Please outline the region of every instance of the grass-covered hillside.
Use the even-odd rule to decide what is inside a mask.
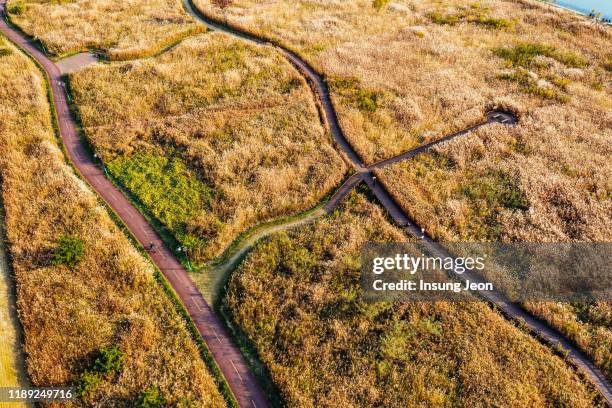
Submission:
[[[235,273],[230,283],[226,302],[235,321],[252,343],[277,384],[286,403],[289,407],[438,406],[476,406],[589,407],[597,404],[592,393],[564,361],[482,302],[365,303],[361,298],[360,273],[360,249],[365,242],[399,242],[403,240],[401,233],[387,222],[382,212],[361,194],[353,193],[336,213],[306,227],[275,235],[261,242]]]
[[[83,123],[85,134],[106,164],[111,174],[122,184],[187,248],[193,260],[207,260],[221,253],[225,247],[243,231],[261,222],[281,216],[296,214],[314,205],[341,180],[346,167],[322,126],[309,88],[296,71],[276,52],[269,48],[252,46],[221,34],[209,34],[185,41],[170,51],[155,58],[86,69],[70,76],[75,103]]]
[[[8,0],[7,10],[12,22],[16,24],[28,34],[40,40],[51,53],[59,55],[85,50],[91,48],[104,50],[113,58],[123,59],[140,57],[157,51],[186,35],[202,31],[203,27],[195,22],[185,11],[180,0],[129,0],[125,1],[107,0],[79,0],[63,1],[31,0]]]
[[[6,230],[16,284],[19,316],[24,332],[24,346],[28,374],[34,386],[75,386],[80,397],[72,406],[134,407],[136,401],[147,395],[173,406],[221,407],[225,404],[182,319],[161,287],[154,279],[152,267],[131,244],[83,181],[77,178],[66,162],[53,134],[44,79],[31,60],[0,39],[0,110],[3,120],[0,127],[0,173],[2,198],[6,211]]]

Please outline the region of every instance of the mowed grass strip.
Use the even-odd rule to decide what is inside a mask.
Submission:
[[[151,59],[92,68],[73,74],[70,79],[76,107],[82,120],[85,134],[114,177],[138,199],[173,235],[181,246],[185,246],[192,261],[201,264],[219,255],[242,233],[252,227],[279,217],[291,216],[311,208],[339,182],[345,173],[346,166],[322,126],[309,88],[290,64],[271,48],[253,46],[222,34],[209,34],[185,41],[167,53]]]
[[[0,110],[4,119],[0,127],[0,173],[2,180],[2,196],[6,211],[6,229],[16,282],[19,316],[24,332],[24,346],[28,374],[34,386],[75,386],[80,398],[67,406],[102,404],[106,406],[133,406],[149,396],[159,403],[177,406],[221,407],[225,404],[182,319],[163,290],[154,280],[152,267],[139,253],[114,223],[96,197],[68,166],[53,134],[44,80],[32,61],[11,46],[2,44],[9,52],[0,57]]]
[[[226,304],[234,320],[257,351],[288,407],[441,406],[475,406],[588,407],[602,405],[597,397],[562,359],[482,302],[367,302],[362,299],[360,268],[360,250],[366,242],[400,242],[405,240],[400,231],[388,223],[382,211],[359,193],[353,192],[338,210],[312,224],[274,235],[260,242],[234,274],[229,284]]]

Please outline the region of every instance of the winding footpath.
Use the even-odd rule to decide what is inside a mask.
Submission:
[[[91,186],[115,211],[142,245],[147,246],[153,242],[158,249],[151,256],[154,262],[166,277],[187,309],[241,407],[267,407],[268,402],[240,352],[234,345],[223,324],[206,301],[189,275],[159,236],[140,213],[106,177],[82,144],[69,108],[65,86],[62,80],[62,70],[67,71],[72,67],[59,67],[17,31],[11,28],[3,18],[0,22],[0,30],[11,40],[27,51],[45,70],[49,78],[62,139],[69,157],[80,174]],[[377,183],[373,171],[410,158],[431,148],[491,123],[516,124],[518,119],[510,113],[498,111],[489,112],[486,121],[389,159],[367,167],[347,139],[341,129],[325,80],[312,67],[296,54],[270,42],[209,19],[193,7],[189,0],[183,0],[185,8],[193,17],[213,30],[220,31],[260,45],[273,46],[287,58],[308,81],[320,105],[322,119],[337,145],[356,171],[334,194],[321,210],[316,212],[301,222],[308,222],[337,208],[345,196],[360,183],[365,182],[396,223],[408,233],[418,238],[433,255],[450,256],[444,247],[422,232],[394,199],[382,183]],[[479,295],[494,305],[508,317],[522,322],[534,333],[552,345],[565,350],[569,359],[596,387],[608,404],[612,406],[612,387],[601,371],[563,335],[498,293],[483,292]],[[260,238],[270,232],[266,230],[255,235],[237,250],[220,268],[230,268]],[[463,278],[478,282],[481,277],[464,274]],[[92,60],[75,60],[74,64],[90,64]],[[274,226],[275,230],[299,224],[294,221],[289,225]],[[0,12],[4,12],[5,0],[0,0]]]

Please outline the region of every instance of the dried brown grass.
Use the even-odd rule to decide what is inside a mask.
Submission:
[[[362,195],[353,193],[339,210],[313,224],[273,236],[258,244],[235,273],[230,283],[227,302],[235,320],[255,346],[289,407],[516,406],[544,407],[597,405],[593,394],[565,363],[528,335],[515,327],[482,302],[415,302],[411,303],[385,302],[368,303],[361,300],[360,271],[360,250],[366,241],[383,242],[398,242],[404,239],[400,231],[390,225],[378,207],[366,201]]]
[[[252,46],[221,34],[212,34],[185,41],[169,52],[152,59],[87,69],[71,76],[74,99],[82,118],[86,134],[104,160],[109,163],[118,158],[129,158],[141,153],[152,155],[178,157],[192,169],[195,177],[211,191],[210,205],[202,205],[176,228],[162,216],[162,220],[178,237],[182,230],[191,237],[185,244],[196,259],[205,260],[219,254],[237,235],[256,224],[281,216],[295,214],[312,206],[342,178],[345,166],[320,123],[317,110],[308,87],[293,68],[272,49]],[[157,202],[162,201],[169,191],[159,191]]]
[[[123,371],[117,375],[104,377],[96,388],[84,400],[71,405],[131,406],[136,394],[151,386],[157,386],[170,404],[177,404],[181,401],[191,401],[198,406],[224,406],[224,402],[204,364],[184,322],[162,290],[154,281],[151,267],[120,231],[86,185],[75,176],[65,161],[52,133],[44,82],[33,63],[11,46],[11,55],[0,57],[0,112],[3,118],[0,128],[0,168],[3,201],[6,208],[6,227],[16,281],[19,316],[24,329],[28,373],[35,386],[74,385],[83,371],[91,368],[93,355],[104,346],[117,345],[124,354]],[[66,235],[78,237],[86,242],[84,257],[74,269],[51,265],[50,259],[59,238]]]
[[[584,116],[601,116],[610,106],[610,74],[603,69],[610,44],[610,31],[569,13],[527,1],[487,1],[476,3],[466,0],[458,0],[446,5],[434,1],[408,0],[391,2],[381,11],[376,10],[370,0],[316,2],[275,0],[263,2],[248,0],[237,2],[222,10],[211,4],[210,0],[194,0],[204,13],[285,44],[302,55],[331,80],[354,78],[357,89],[376,96],[376,109],[363,109],[364,105],[355,102],[355,93],[332,87],[342,126],[350,139],[367,163],[392,156],[419,144],[466,127],[482,119],[484,112],[502,100],[518,101],[530,112],[557,102],[542,98],[553,95],[549,88],[561,96],[568,96],[571,102],[559,107],[569,122]],[[531,88],[531,97],[523,98],[523,88],[515,82],[499,79],[508,69],[503,59],[496,56],[492,50],[522,42],[533,42],[551,45],[561,52],[573,52],[586,58],[589,66],[582,68],[569,68],[549,58],[540,62],[551,67],[531,70],[540,86]],[[466,20],[456,24],[436,24],[430,16],[433,11],[447,15],[471,13],[512,22],[509,27],[497,29]],[[571,80],[566,91],[550,82],[561,80]],[[558,123],[558,117],[548,115],[547,120]]]
[[[568,12],[530,0],[473,2],[457,0],[448,5],[433,1],[396,0],[378,12],[368,0],[345,2],[283,1],[239,1],[221,11],[208,0],[194,0],[202,12],[285,44],[300,53],[329,78],[343,129],[367,163],[380,160],[480,121],[485,111],[495,106],[510,108],[521,115],[521,122],[516,128],[490,127],[429,154],[379,172],[379,178],[391,191],[406,211],[433,236],[441,240],[610,241],[612,228],[610,145],[612,122],[611,74],[608,68],[611,30]],[[609,304],[583,305],[532,304],[527,306],[575,340],[610,375],[609,316]],[[528,66],[518,67],[503,59],[497,50],[523,44],[534,44],[554,47],[557,56],[538,56]],[[478,24],[484,20],[461,17],[476,12],[503,24],[495,25]],[[498,187],[505,184],[511,194]]]
[[[59,55],[93,48],[108,51],[111,58],[125,59],[143,56],[157,51],[180,38],[202,30],[202,26],[196,23],[183,9],[181,0],[129,0],[125,1],[105,0],[86,0],[60,1],[33,0],[25,2],[26,10],[19,15],[11,15],[11,20],[27,33],[41,40],[51,53]],[[24,0],[9,0],[7,7],[8,11],[15,4]]]

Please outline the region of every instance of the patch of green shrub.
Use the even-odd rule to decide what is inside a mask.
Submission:
[[[507,19],[501,18],[492,17],[478,16],[473,22],[480,25],[490,28],[497,29],[504,29],[512,27],[513,23]]]
[[[63,265],[73,268],[80,262],[84,254],[84,248],[85,244],[84,241],[79,238],[70,236],[64,236],[58,241],[58,245],[52,257],[52,264],[56,266]]]
[[[356,107],[361,110],[369,112],[374,112],[379,108],[381,94],[372,90],[365,89],[360,87],[359,80],[355,78],[334,78],[330,83],[331,88],[340,94],[352,103]]]
[[[386,7],[390,1],[391,0],[373,0],[372,5],[377,11],[380,11]]]
[[[78,380],[76,386],[76,395],[80,397],[84,397],[95,390],[98,386],[100,381],[100,377],[98,373],[93,372],[89,371],[84,371],[81,375]]]
[[[123,367],[123,354],[116,345],[102,348],[99,352],[94,362],[93,368],[95,372],[101,374],[118,373],[122,371]]]
[[[8,13],[10,14],[17,15],[21,15],[26,12],[27,8],[27,6],[24,1],[19,0],[21,1],[17,1],[7,9]]]
[[[0,57],[2,57],[7,56],[12,54],[12,51],[10,49],[6,48],[0,48]]]
[[[428,18],[434,23],[440,25],[455,25],[461,22],[466,22],[494,29],[504,29],[512,27],[513,23],[510,21],[503,18],[491,17],[483,13],[479,5],[472,5],[470,10],[466,10],[453,14],[443,14],[439,12],[433,12],[428,14]]]
[[[150,387],[138,394],[133,406],[135,408],[160,408],[168,406],[165,399],[157,387]]]
[[[572,52],[562,52],[557,50],[553,47],[548,45],[536,43],[524,43],[508,48],[500,48],[493,50],[496,55],[504,59],[513,66],[518,67],[529,67],[534,65],[534,59],[538,56],[545,56],[556,60],[569,67],[580,68],[585,67],[588,63],[584,58]]]
[[[567,95],[563,95],[558,92],[554,89],[547,87],[539,86],[535,84],[532,84],[521,89],[523,92],[537,96],[547,99],[557,101],[561,103],[567,103],[571,99]]]
[[[433,12],[428,14],[429,19],[434,23],[440,25],[453,25],[458,24],[461,20],[458,15],[444,15],[438,12]]]
[[[504,74],[499,77],[502,79],[508,80],[519,83],[521,91],[525,93],[541,97],[545,99],[553,100],[562,103],[566,103],[570,100],[569,96],[563,94],[551,87],[540,86],[534,78],[532,78],[526,70],[520,68],[511,74]],[[549,80],[562,90],[567,90],[567,85],[569,85],[570,81],[566,79],[558,77],[554,77]]]
[[[482,175],[474,177],[471,182],[463,186],[462,193],[472,200],[483,200],[487,203],[487,207],[493,209],[504,208],[514,210],[528,210],[529,204],[524,194],[520,188],[519,181],[515,178],[501,171],[490,171]]]

